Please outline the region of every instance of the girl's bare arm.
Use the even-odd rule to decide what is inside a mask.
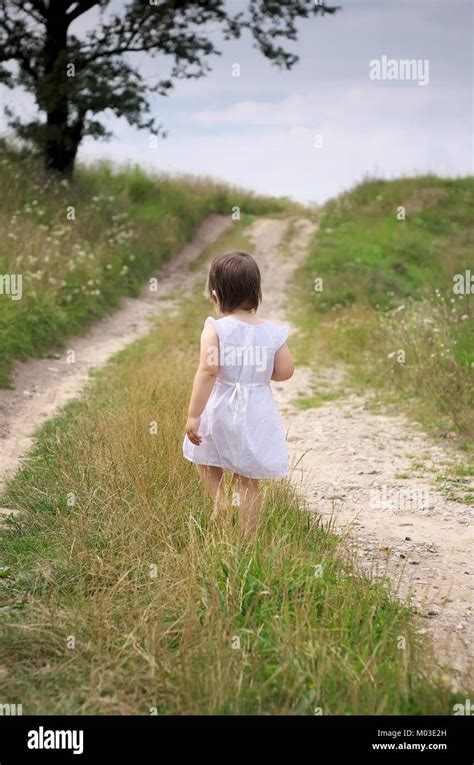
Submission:
[[[191,397],[188,410],[188,417],[186,425],[186,433],[193,444],[199,445],[202,439],[198,432],[200,419],[212,391],[218,371],[219,361],[219,344],[217,332],[213,324],[204,328],[201,337],[199,366],[195,375]]]
[[[294,370],[294,364],[292,356],[286,343],[284,343],[275,355],[273,372],[271,380],[276,381],[284,381],[289,379],[293,376]]]

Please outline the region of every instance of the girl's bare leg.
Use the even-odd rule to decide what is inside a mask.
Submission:
[[[220,515],[224,512],[227,506],[223,476],[223,469],[219,467],[196,464],[196,468],[204,485],[214,502],[214,508],[212,516],[212,520],[217,520]]]
[[[242,529],[246,535],[251,535],[255,533],[257,527],[262,501],[259,485],[259,480],[250,478],[234,473],[232,479],[237,502],[239,509],[239,518]]]

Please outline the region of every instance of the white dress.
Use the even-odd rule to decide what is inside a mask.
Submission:
[[[194,445],[185,434],[183,445],[183,456],[194,463],[221,467],[244,476],[258,479],[282,477],[288,475],[288,451],[282,423],[269,382],[273,373],[275,352],[287,341],[289,325],[279,325],[270,321],[255,325],[244,322],[230,315],[219,319],[208,317],[203,326],[212,322],[215,326],[219,340],[219,367],[216,381],[200,421],[199,433],[202,438],[200,445]]]

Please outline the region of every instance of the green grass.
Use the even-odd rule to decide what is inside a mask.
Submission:
[[[12,361],[42,354],[54,347],[60,347],[67,335],[80,333],[92,323],[118,306],[120,298],[125,295],[136,296],[147,278],[190,239],[200,222],[212,212],[230,216],[235,205],[239,207],[242,215],[275,213],[293,208],[287,200],[263,197],[207,179],[187,177],[148,176],[136,166],[117,170],[107,163],[87,168],[79,167],[73,183],[57,182],[44,174],[35,159],[10,148],[4,141],[0,144],[0,274],[22,274],[23,294],[22,300],[12,300],[9,295],[0,294],[0,386],[8,385]]]
[[[41,429],[35,448],[2,497],[2,505],[22,511],[10,519],[1,537],[0,583],[1,697],[23,705],[24,714],[262,714],[452,714],[453,704],[465,696],[449,692],[426,637],[421,634],[409,608],[390,598],[388,581],[362,576],[337,536],[311,516],[287,482],[265,482],[265,501],[257,540],[242,539],[238,524],[221,529],[210,523],[210,505],[194,470],[181,456],[185,412],[197,360],[199,333],[209,307],[197,293],[175,317],[162,316],[150,336],[126,349],[94,377],[86,395]],[[108,165],[79,171],[73,186],[57,186],[43,177],[34,162],[2,146],[0,182],[5,189],[1,211],[0,272],[25,274],[24,297],[20,302],[0,299],[0,381],[6,384],[12,359],[42,353],[116,306],[121,295],[134,293],[155,268],[179,249],[205,215],[241,206],[243,220],[215,246],[246,246],[245,226],[252,215],[295,211],[285,200],[264,199],[206,181],[148,177],[133,167],[116,173]],[[425,287],[434,287],[463,261],[469,239],[466,228],[469,182],[438,182],[428,178],[421,194],[414,181],[367,184],[328,206],[314,250],[299,276],[302,332],[298,353],[307,360],[317,350],[327,362],[345,360],[362,381],[373,378],[384,329],[382,321],[401,298],[418,305]],[[470,364],[464,326],[461,320],[439,325],[459,340],[454,360],[464,371]],[[396,229],[390,217],[403,190],[408,211],[419,222]],[[336,391],[314,391],[299,403],[303,407],[321,404]],[[311,292],[314,276],[324,275],[324,302]],[[76,221],[64,221],[69,205],[75,207]],[[466,424],[463,407],[458,412],[460,433]],[[291,254],[291,227],[285,245]],[[196,267],[216,251],[211,247]]]
[[[360,391],[375,390],[378,397],[398,410],[407,411],[436,433],[454,432],[469,451],[474,434],[474,326],[473,295],[453,293],[453,276],[473,269],[474,228],[471,223],[474,198],[474,178],[450,180],[427,176],[393,181],[367,181],[325,205],[319,217],[320,225],[309,256],[297,275],[297,320],[302,331],[297,348],[299,362],[328,365],[343,362],[355,387]],[[399,219],[401,206],[405,207],[405,220]]]
[[[2,540],[2,565],[9,568],[0,583],[2,661],[9,669],[0,675],[0,694],[11,703],[23,703],[24,713],[166,714],[427,714],[450,714],[457,697],[442,682],[428,642],[418,631],[408,608],[390,599],[388,584],[361,576],[333,533],[308,514],[286,481],[269,482],[257,541],[242,538],[237,524],[220,530],[210,522],[210,504],[191,465],[182,458],[181,448],[186,407],[198,354],[199,332],[209,307],[198,294],[171,321],[163,316],[150,336],[128,348],[97,374],[86,396],[42,428],[35,450],[12,482],[1,502],[23,512],[11,520]],[[156,436],[149,429],[153,422],[159,423]]]
[[[321,391],[310,396],[297,398],[294,403],[295,403],[296,407],[304,411],[315,408],[318,408],[328,401],[336,400],[344,395],[344,390],[333,390],[331,391]]]
[[[452,298],[452,275],[470,267],[474,234],[472,223],[474,178],[451,180],[428,176],[419,178],[390,181],[367,181],[325,205],[312,255],[301,271],[310,287],[317,276],[324,277],[323,293],[313,295],[315,308],[325,312],[330,307],[348,306],[356,303],[385,308],[397,307],[402,300],[445,289]],[[397,211],[400,206],[405,206],[405,220],[398,220]],[[471,358],[474,361],[474,349],[470,348]]]

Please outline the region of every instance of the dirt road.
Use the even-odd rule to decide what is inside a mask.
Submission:
[[[324,367],[324,363],[313,371],[300,367],[288,383],[274,385],[275,398],[284,414],[293,469],[292,479],[306,499],[310,511],[317,513],[339,531],[363,571],[391,578],[394,594],[405,600],[409,594],[420,617],[420,630],[432,633],[439,660],[449,667],[448,674],[453,687],[474,688],[474,667],[473,560],[474,548],[473,507],[446,499],[435,485],[429,468],[448,458],[453,446],[434,444],[424,432],[401,415],[375,414],[367,409],[369,394],[365,398],[350,393],[315,409],[303,410],[295,406],[295,400],[315,392],[331,391],[343,382],[344,370]],[[284,310],[288,279],[304,257],[314,229],[309,221],[301,221],[290,244],[279,248],[285,233],[284,221],[257,220],[251,232],[257,258],[263,273],[264,315],[291,322],[291,317]],[[424,464],[423,477],[408,477],[412,464]]]
[[[346,546],[356,555],[361,569],[391,578],[395,595],[405,599],[410,592],[420,616],[420,629],[431,632],[440,660],[449,666],[449,677],[454,687],[473,687],[474,645],[472,639],[474,620],[472,611],[473,549],[472,507],[448,500],[437,490],[429,473],[421,479],[400,477],[415,460],[429,467],[445,457],[451,446],[440,447],[401,415],[375,414],[366,408],[367,398],[350,394],[304,412],[294,404],[296,398],[339,385],[345,372],[327,368],[322,364],[314,371],[301,367],[287,384],[274,384],[275,395],[284,415],[293,466],[292,479],[307,502],[309,510],[334,523]],[[204,269],[189,270],[190,263],[231,224],[230,219],[213,216],[204,223],[193,242],[175,259],[160,270],[157,293],[144,292],[138,300],[125,300],[122,309],[93,328],[86,336],[68,341],[67,348],[75,350],[75,364],[68,364],[66,353],[57,359],[35,360],[17,365],[13,391],[0,391],[0,484],[15,471],[32,442],[33,431],[64,404],[81,393],[90,371],[104,364],[110,356],[149,331],[150,319],[160,311],[173,309],[204,276]],[[305,256],[316,226],[310,220],[299,220],[290,229],[288,220],[257,219],[248,230],[262,271],[264,299],[261,316],[292,322],[285,305],[292,273]],[[285,241],[288,231],[292,239]]]
[[[0,493],[6,479],[14,474],[21,459],[31,447],[33,433],[42,421],[52,417],[59,408],[80,394],[92,370],[104,365],[110,357],[150,331],[150,322],[160,311],[173,309],[194,287],[202,277],[200,273],[191,271],[188,267],[201,253],[232,225],[231,217],[212,215],[203,222],[192,241],[181,252],[177,257],[163,265],[157,274],[157,289],[152,291],[146,287],[138,299],[124,299],[120,309],[95,325],[83,336],[69,339],[63,352],[52,359],[33,359],[15,365],[13,388],[9,390],[0,390]]]

